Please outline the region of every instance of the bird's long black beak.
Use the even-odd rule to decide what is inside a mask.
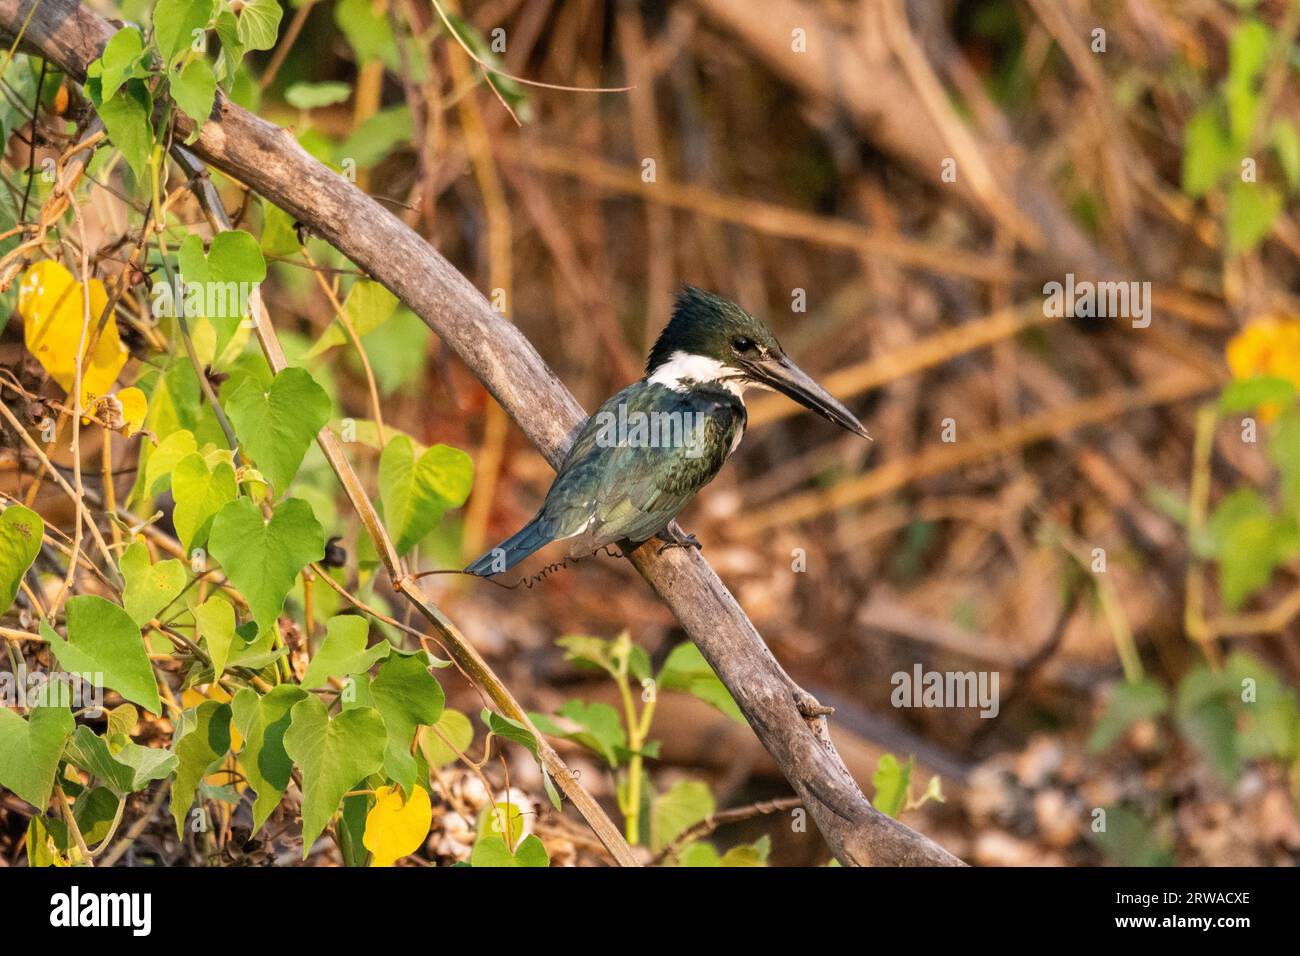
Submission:
[[[754,381],[769,386],[829,420],[864,438],[871,440],[871,436],[853,414],[787,357],[783,356],[779,359],[767,359],[746,363],[746,372]]]

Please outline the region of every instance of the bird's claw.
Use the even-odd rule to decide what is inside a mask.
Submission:
[[[809,693],[801,688],[796,688],[794,696],[796,707],[802,717],[806,720],[812,720],[834,714],[834,708],[820,703]]]
[[[691,547],[699,551],[703,548],[702,544],[695,535],[671,526],[657,536],[665,542],[657,551],[656,554],[661,554],[667,549],[677,547]]]

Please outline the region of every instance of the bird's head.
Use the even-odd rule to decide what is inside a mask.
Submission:
[[[791,361],[768,326],[735,303],[687,284],[677,296],[672,318],[653,346],[646,365],[647,379],[679,389],[694,383],[718,382],[738,392],[747,384],[775,389],[831,421],[863,437],[871,438],[854,415]]]

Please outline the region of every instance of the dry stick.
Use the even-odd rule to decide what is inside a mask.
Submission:
[[[259,86],[263,91],[272,83],[279,70],[302,30],[306,20],[317,0],[307,0],[297,8],[294,16],[283,38],[276,43],[275,50],[265,72],[259,80]]]
[[[0,401],[0,414],[35,455],[46,471],[65,494],[75,503],[81,500],[81,496],[58,472],[44,452],[14,415],[7,405]],[[110,573],[116,578],[116,563],[96,524],[91,520],[87,524],[100,551],[108,564]],[[36,481],[35,486],[39,487],[40,482]]]
[[[442,9],[437,0],[431,0],[432,4],[442,21],[448,33],[468,56],[481,68],[488,79],[493,75],[504,77],[518,83],[534,87],[552,90],[570,92],[608,93],[625,92],[632,88],[627,86],[615,87],[584,87],[555,84],[538,81],[510,73],[495,67],[481,59],[462,38]]]
[[[214,112],[191,149],[200,159],[241,181],[306,225],[401,298],[462,358],[553,465],[560,462],[586,414],[518,328],[498,316],[471,283],[427,243],[376,202],[308,155],[289,133],[245,111],[220,92]],[[834,748],[813,700],[786,675],[753,625],[701,555],[676,548],[658,555],[654,546],[638,548],[630,557],[635,566],[672,610],[736,700],[753,729],[802,800],[838,860],[849,865],[958,865],[962,862],[934,842],[872,808]],[[28,29],[26,44],[79,81],[114,31],[105,20],[72,0],[41,0]],[[14,34],[34,0],[0,0],[0,30]],[[439,630],[456,633],[406,580],[397,583]],[[486,687],[499,701],[510,697],[483,665]],[[336,438],[327,431],[320,439],[342,460]],[[360,513],[373,511],[361,494]],[[553,752],[541,737],[543,753]],[[474,653],[470,665],[482,664]]]
[[[500,291],[507,313],[513,302],[512,222],[505,191],[493,158],[490,135],[475,93],[471,91],[459,103],[457,108],[475,178],[482,198],[487,222],[489,281],[494,296]],[[486,407],[483,439],[475,465],[474,487],[466,510],[462,538],[462,555],[471,561],[485,543],[486,529],[500,476],[508,433],[507,415],[496,402],[489,402]],[[471,72],[467,63],[453,53],[448,59],[448,67],[454,83],[461,84],[470,79]]]
[[[403,594],[440,634],[449,653],[477,686],[481,687],[506,716],[524,725],[536,738],[539,757],[545,769],[583,815],[618,863],[625,866],[640,866],[639,862],[595,799],[582,786],[532,722],[527,713],[477,651],[442,612],[424,596],[417,583],[404,571],[401,560],[358,476],[352,468],[335,433],[326,424],[317,435],[318,444],[375,545],[378,556],[389,575],[394,589]],[[229,220],[209,178],[201,175],[202,166],[181,147],[173,150],[173,156],[195,183],[195,193],[216,231],[229,230]],[[256,335],[272,371],[278,374],[287,364],[280,342],[267,313],[259,291],[254,290],[249,303]]]
[[[69,207],[73,213],[73,220],[77,226],[77,237],[81,247],[81,267],[82,313],[82,330],[77,345],[77,371],[73,377],[73,484],[77,490],[77,519],[73,533],[73,560],[68,562],[68,572],[54,600],[49,603],[49,613],[57,615],[77,576],[77,555],[81,554],[82,525],[95,523],[95,519],[86,517],[86,487],[82,484],[81,439],[82,415],[87,409],[83,407],[82,384],[86,375],[86,364],[94,359],[94,351],[99,345],[99,332],[92,338],[90,332],[90,252],[86,244],[86,220],[82,219],[81,210],[69,189]],[[105,448],[112,442],[112,433],[105,429],[104,438]]]
[[[656,70],[646,53],[645,23],[637,4],[625,3],[616,12],[615,32],[629,78],[634,79],[634,87],[627,100],[635,154],[644,157],[662,157],[666,155],[660,134],[655,93]],[[669,209],[655,202],[646,202],[643,207],[646,218],[646,284],[649,291],[644,326],[644,338],[647,343],[653,342],[667,308],[668,293],[673,284],[673,260],[672,217]],[[665,182],[669,174],[665,169],[659,169],[659,179]]]
[[[812,245],[850,250],[941,274],[963,276],[984,281],[1011,281],[1021,276],[1000,256],[991,256],[914,240],[851,221],[813,214],[768,202],[726,195],[701,186],[665,181],[645,184],[637,170],[562,148],[533,142],[522,145],[500,140],[494,146],[503,159],[529,169],[569,176],[609,193],[639,196],[648,202],[692,212],[700,216],[738,225],[766,235],[806,242]],[[1172,286],[1155,285],[1151,291],[1155,309],[1170,312],[1193,325],[1216,329],[1228,327],[1220,306]]]
[[[1182,372],[1141,388],[1104,394],[1030,416],[986,434],[956,444],[931,446],[913,455],[888,462],[868,474],[826,489],[788,497],[773,507],[754,513],[736,521],[736,531],[741,537],[759,534],[772,528],[792,524],[882,496],[912,482],[988,458],[999,453],[1100,423],[1138,409],[1180,401],[1211,389],[1217,383],[1198,374]]]
[[[85,137],[62,154],[56,162],[56,183],[53,191],[42,206],[35,234],[0,258],[0,291],[4,291],[25,265],[32,254],[43,246],[47,231],[66,213],[71,196],[93,155],[93,148],[105,135],[102,123],[97,116],[87,125]]]
[[[321,288],[328,299],[338,321],[351,341],[357,352],[365,374],[378,440],[381,446],[385,444],[385,432],[382,417],[381,403],[374,373],[363,343],[345,309],[318,267],[305,244],[300,251],[307,262]]]
[[[637,170],[576,153],[572,148],[530,142],[517,144],[501,141],[493,146],[503,159],[539,171],[568,175],[608,192],[643,196],[647,201],[689,211],[722,222],[744,226],[760,233],[876,255],[937,273],[987,280],[991,278],[1014,279],[1016,274],[1008,270],[1003,259],[922,242],[868,228],[860,223],[822,216],[759,200],[725,195],[701,186],[668,181],[645,183]]]
[[[744,821],[760,815],[765,815],[792,810],[801,805],[798,796],[767,801],[761,801],[751,804],[714,813],[683,831],[656,855],[653,862],[660,863],[677,855],[689,843],[706,837],[725,824]]]
[[[1263,611],[1241,614],[1220,616],[1208,622],[1207,629],[1213,635],[1281,634],[1300,613],[1300,589],[1295,589],[1271,608]]]
[[[1187,525],[1189,540],[1196,540],[1207,519],[1211,480],[1210,470],[1217,413],[1213,404],[1206,403],[1196,411]],[[1216,635],[1205,621],[1205,577],[1202,561],[1193,553],[1189,559],[1185,575],[1186,599],[1184,617],[1184,628],[1189,638],[1200,647],[1212,665],[1217,666],[1217,648],[1214,642]]]
[[[88,522],[93,524],[93,518],[88,519],[85,512],[84,489],[82,478],[80,445],[81,425],[84,410],[82,393],[86,362],[93,353],[88,340],[91,320],[90,293],[91,284],[84,221],[77,203],[70,199],[70,206],[78,232],[81,249],[81,264],[79,280],[82,292],[82,305],[83,319],[77,351],[73,390],[73,405],[71,451],[73,462],[73,481],[76,492],[74,533],[72,545],[73,559],[69,561],[68,569],[62,585],[50,605],[50,614],[57,614],[67,594],[71,589],[76,578],[76,557],[80,554],[83,526]]]
[[[1034,223],[1025,217],[1001,189],[974,136],[954,109],[950,96],[936,77],[912,32],[902,0],[885,0],[874,7],[882,22],[884,36],[935,127],[958,163],[972,190],[991,218],[1031,249],[1042,245],[1041,232]]]
[[[130,826],[122,837],[103,858],[102,865],[111,868],[129,849],[145,830],[161,807],[171,788],[172,778],[167,778],[162,783],[142,815]]]
[[[95,863],[74,816],[72,808],[61,785],[56,783],[55,790],[62,816],[75,841],[77,847],[81,854],[85,866],[93,868]]]

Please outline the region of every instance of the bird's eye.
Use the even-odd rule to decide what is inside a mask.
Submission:
[[[755,343],[750,339],[743,337],[734,338],[731,344],[734,350],[739,353],[745,353],[754,349]]]

